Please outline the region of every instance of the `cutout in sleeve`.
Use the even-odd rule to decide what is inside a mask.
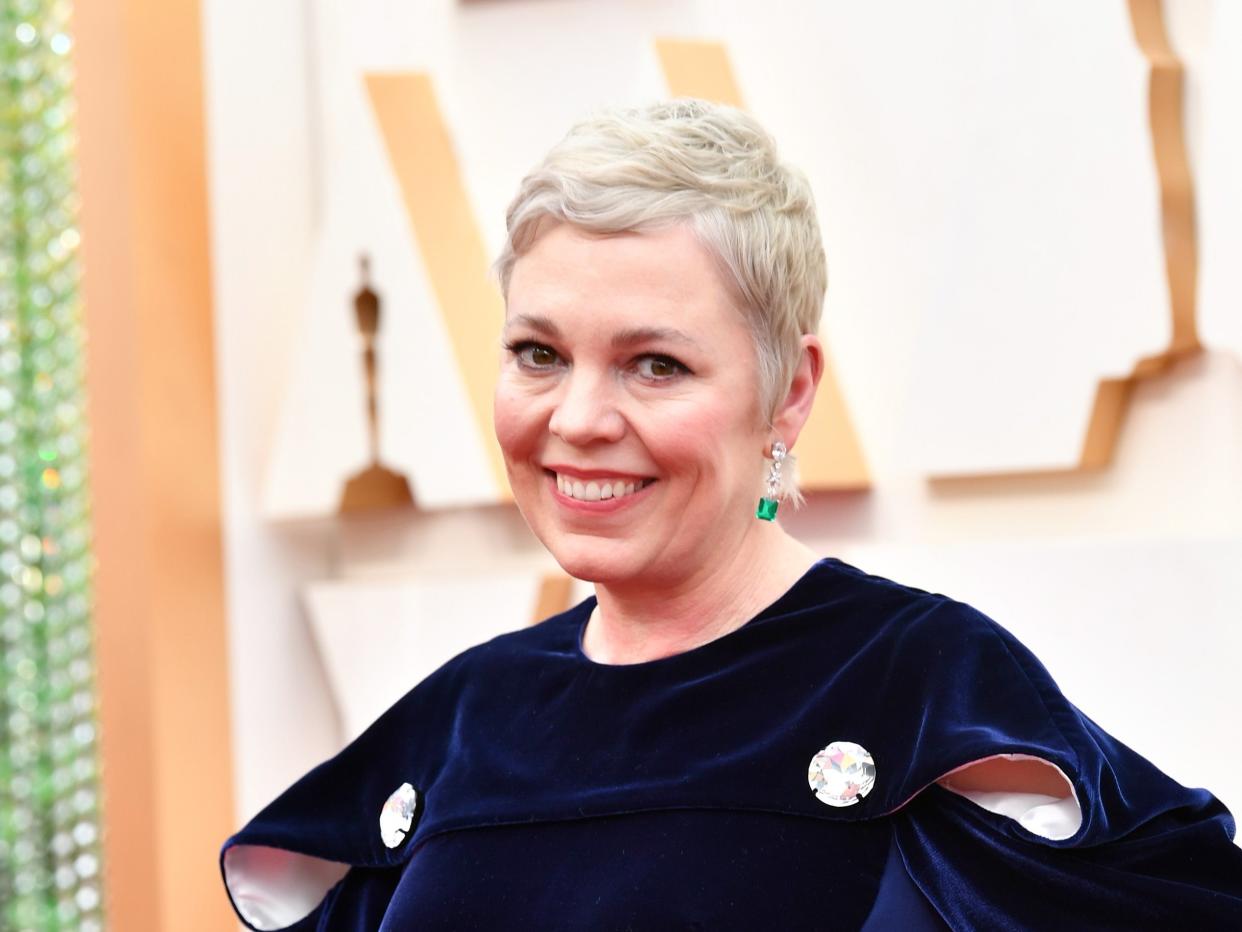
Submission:
[[[349,865],[265,846],[241,844],[226,849],[223,861],[224,878],[229,894],[238,913],[245,922],[259,932],[283,929],[293,925],[306,917],[321,903],[324,897],[348,872]]]
[[[1011,818],[1032,834],[1053,841],[1065,840],[1077,833],[1082,823],[1082,811],[1071,782],[1059,767],[1041,758],[1020,754],[999,754],[968,763],[948,773],[937,781],[940,786],[968,799],[985,810]]]

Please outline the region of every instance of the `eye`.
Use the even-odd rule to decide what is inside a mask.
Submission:
[[[689,374],[690,370],[683,364],[674,358],[666,355],[651,354],[638,357],[636,361],[636,368],[643,377],[652,381],[667,381],[684,374]]]
[[[560,362],[559,354],[549,346],[531,341],[519,341],[507,345],[506,349],[517,358],[519,364],[526,368],[539,370],[552,368]]]

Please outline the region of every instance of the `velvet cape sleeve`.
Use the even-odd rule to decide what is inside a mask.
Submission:
[[[907,878],[948,926],[955,929],[1235,929],[1242,928],[1242,851],[1232,844],[1233,822],[1221,803],[1204,790],[1184,788],[1095,725],[1064,698],[1047,672],[1009,633],[968,606],[872,577],[834,560],[824,561],[779,601],[739,630],[687,654],[635,668],[604,668],[583,659],[576,640],[593,600],[541,624],[474,648],[416,688],[337,757],[310,772],[225,844],[222,869],[234,849],[256,845],[350,867],[291,929],[377,930],[406,863],[429,838],[466,828],[551,822],[675,810],[774,813],[828,823],[865,821],[887,827]],[[1053,842],[936,784],[963,765],[1000,755],[1033,756],[1056,766],[1071,781],[1083,820],[1074,835]],[[834,739],[857,742],[872,752],[878,772],[873,790],[856,805],[838,809],[822,804],[807,787],[807,764],[815,752]],[[376,820],[387,796],[404,781],[419,789],[422,801],[404,844],[389,849],[380,841]],[[480,760],[480,749],[503,763],[504,783]],[[540,917],[510,917],[508,928],[540,928]],[[824,847],[824,870],[834,870],[832,846]],[[779,917],[806,926],[815,917]]]
[[[894,812],[894,836],[910,875],[951,928],[1001,930],[1041,928],[1157,930],[1180,929],[1242,929],[1242,850],[1233,844],[1234,821],[1223,805],[1206,790],[1185,788],[1101,728],[1066,699],[1040,662],[1004,629],[967,606],[948,601],[917,632],[919,645],[903,652],[906,665],[928,656],[955,672],[933,676],[941,685],[927,687],[931,702],[911,738],[917,747],[907,787],[926,787]],[[965,763],[1000,753],[1031,755],[1055,764],[1070,780],[1083,818],[1077,833],[1061,840],[1046,839],[931,782]],[[952,750],[947,754],[921,750],[929,742]],[[974,647],[961,652],[962,630],[973,632],[964,642]]]
[[[402,843],[389,847],[378,829],[380,812],[396,787],[408,781],[421,794],[433,783],[437,762],[443,759],[446,722],[432,717],[452,709],[455,693],[461,689],[462,661],[472,652],[466,651],[416,686],[344,749],[300,778],[225,842],[219,856],[227,896],[247,929],[305,932],[375,932],[381,925],[401,872],[414,850],[413,839],[426,808],[421,797]],[[269,852],[276,866],[265,868],[261,884],[239,883],[241,856],[248,851]],[[270,917],[294,915],[299,917],[278,923]],[[254,895],[254,906],[242,903],[243,895]]]

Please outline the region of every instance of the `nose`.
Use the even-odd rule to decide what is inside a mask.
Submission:
[[[597,442],[615,442],[623,436],[626,428],[624,418],[617,406],[616,387],[606,374],[594,374],[587,371],[572,370],[559,387],[559,395],[548,425],[550,432],[570,445],[582,447]]]

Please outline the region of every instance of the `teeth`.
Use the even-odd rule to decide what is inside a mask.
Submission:
[[[624,497],[642,489],[653,480],[628,481],[619,478],[611,480],[591,480],[584,483],[580,480],[576,480],[557,474],[556,479],[557,488],[561,493],[578,500],[589,501],[598,501]]]

